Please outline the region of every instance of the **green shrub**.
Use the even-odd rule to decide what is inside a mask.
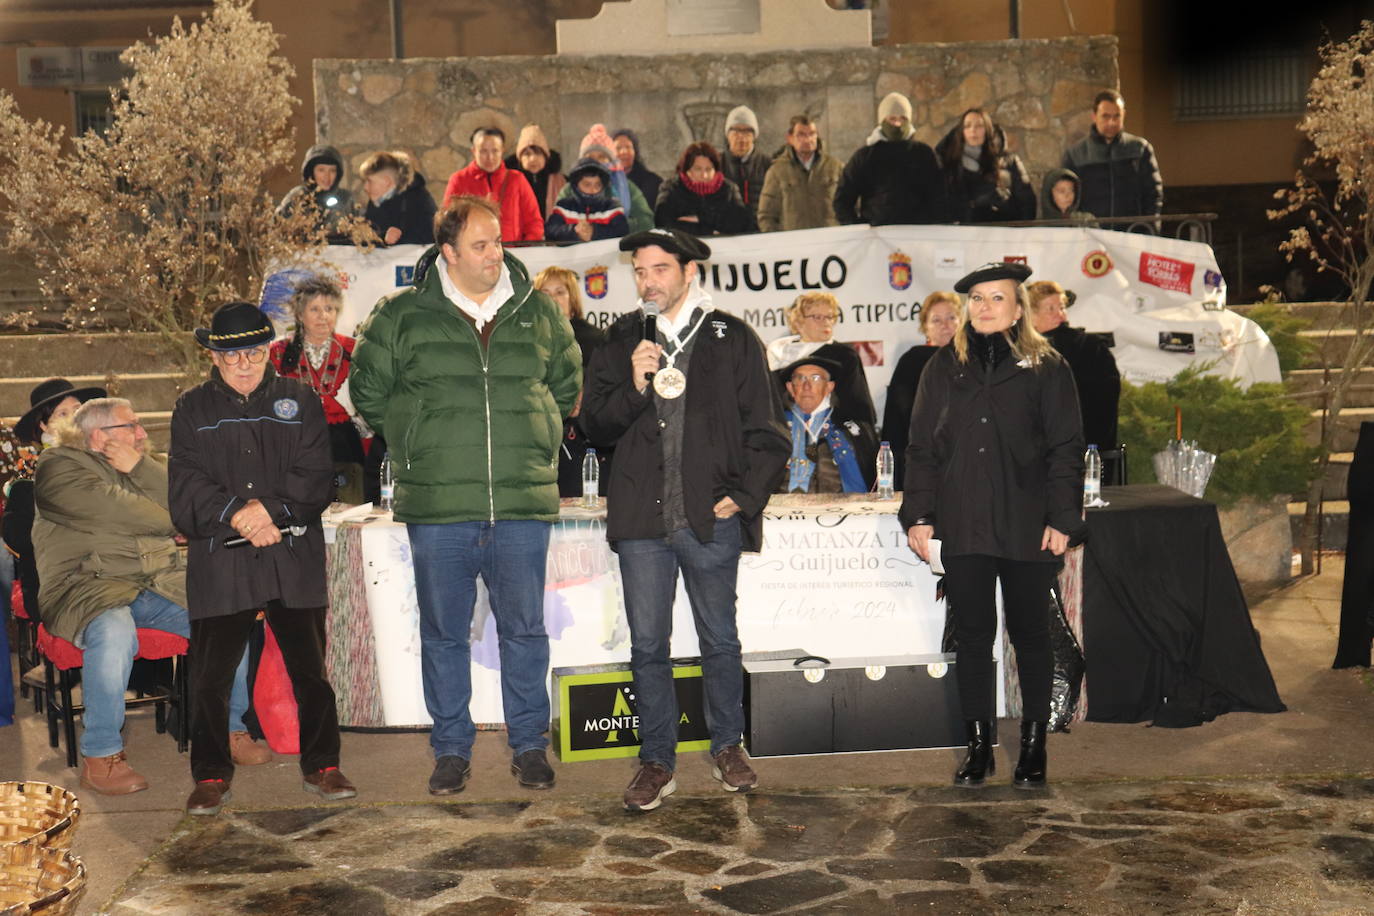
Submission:
[[[1224,507],[1248,496],[1262,501],[1276,496],[1303,493],[1315,474],[1318,448],[1307,444],[1303,432],[1309,418],[1308,407],[1285,396],[1282,384],[1259,383],[1243,390],[1238,382],[1204,374],[1192,367],[1168,382],[1135,386],[1123,381],[1120,404],[1120,438],[1127,444],[1129,479],[1136,484],[1156,481],[1151,458],[1175,436],[1175,405],[1182,409],[1183,439],[1196,441],[1199,447],[1219,456],[1205,496]]]
[[[1281,372],[1284,376],[1301,366],[1306,358],[1316,348],[1312,341],[1300,336],[1299,332],[1311,327],[1311,321],[1296,315],[1290,307],[1280,303],[1267,301],[1252,307],[1244,315],[1256,323],[1266,332],[1278,355]]]

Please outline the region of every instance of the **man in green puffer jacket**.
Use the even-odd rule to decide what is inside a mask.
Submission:
[[[501,682],[513,771],[522,787],[551,788],[555,778],[545,756],[550,707],[546,686],[550,650],[543,620],[544,571],[551,524],[558,518],[557,457],[563,419],[577,402],[582,372],[580,353],[569,322],[549,297],[532,289],[525,266],[501,247],[499,211],[485,199],[459,196],[435,218],[439,258],[415,285],[382,299],[359,331],[350,377],[352,400],[366,421],[387,440],[396,477],[394,519],[408,524],[420,614],[422,674],[436,764],[428,786],[433,795],[462,792],[468,778],[475,728],[468,709],[471,693],[469,633],[479,573],[487,586],[500,640]]]

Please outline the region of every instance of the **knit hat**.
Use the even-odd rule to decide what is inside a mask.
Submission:
[[[883,98],[878,107],[878,119],[880,123],[885,121],[889,116],[900,115],[910,121],[912,117],[912,107],[910,102],[903,94],[892,92]]]
[[[526,125],[521,129],[515,150],[517,156],[531,146],[535,147],[547,157],[550,152],[550,147],[546,137],[539,125],[531,123]]]
[[[725,122],[725,129],[727,133],[733,127],[748,127],[757,135],[759,131],[758,119],[753,111],[748,107],[741,105],[730,111]]]
[[[614,144],[603,124],[597,123],[592,126],[588,134],[583,139],[579,148],[579,158],[585,158],[589,152],[594,150],[604,153],[612,163],[618,162],[614,148]]]

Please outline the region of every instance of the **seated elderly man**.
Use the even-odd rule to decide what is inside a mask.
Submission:
[[[158,629],[186,637],[191,633],[186,606],[185,567],[173,538],[176,533],[168,511],[168,474],[166,466],[146,454],[147,435],[127,399],[98,397],[85,402],[69,420],[57,427],[57,444],[42,452],[35,474],[35,517],[32,534],[40,582],[39,611],[47,630],[84,650],[83,683],[82,786],[103,794],[128,794],[148,788],[148,782],[128,764],[121,736],[125,710],[124,697],[137,647],[136,628]],[[272,757],[265,747],[252,743],[241,721],[247,707],[246,656],[236,674],[230,741],[241,763],[264,763]]]
[[[867,420],[846,418],[831,405],[836,389],[835,377],[842,371],[839,362],[813,355],[798,360],[779,372],[791,401],[786,417],[790,429],[792,446],[787,475],[779,492],[828,493],[868,492],[873,485],[878,444],[873,424]]]

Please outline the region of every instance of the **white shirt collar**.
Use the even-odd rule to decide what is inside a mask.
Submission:
[[[498,280],[484,303],[479,304],[462,293],[449,275],[447,262],[441,255],[433,267],[439,270],[441,286],[446,297],[460,310],[473,319],[479,333],[486,323],[494,319],[501,306],[514,296],[514,287],[507,267],[503,262]]]

